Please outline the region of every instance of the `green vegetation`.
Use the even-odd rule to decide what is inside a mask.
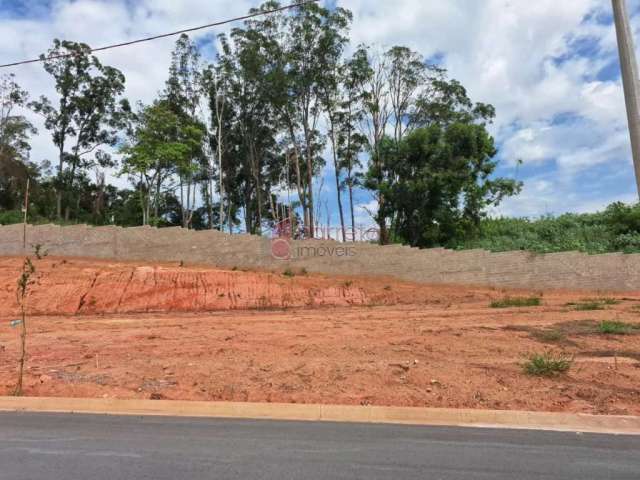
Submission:
[[[558,375],[569,370],[572,364],[572,359],[562,354],[555,354],[550,352],[546,352],[542,354],[533,354],[529,356],[522,366],[525,373],[529,375],[550,377]]]
[[[493,301],[490,305],[491,308],[508,308],[515,307],[517,308],[535,306],[541,306],[541,297],[507,297],[500,300]]]
[[[295,274],[292,269],[288,268],[283,271],[283,276],[287,277],[291,277],[290,278],[295,276]]]
[[[606,308],[605,307],[602,303],[598,302],[581,302],[583,303],[579,303],[575,304],[575,310],[582,311],[586,311],[603,310]]]
[[[636,326],[624,322],[618,321],[612,321],[606,320],[601,322],[598,326],[598,331],[602,334],[625,335],[632,333]]]
[[[481,221],[477,237],[459,242],[452,241],[446,246],[457,249],[469,249],[478,248],[497,251],[525,250],[540,253],[571,251],[578,251],[594,254],[611,252],[640,253],[640,204],[631,206],[620,203],[613,203],[602,212],[591,214],[567,214],[556,217],[550,216],[539,219],[513,218],[485,219]]]

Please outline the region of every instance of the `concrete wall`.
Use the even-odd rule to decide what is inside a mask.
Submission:
[[[557,288],[622,291],[640,290],[640,255],[609,254],[589,255],[577,252],[542,254],[521,251],[500,253],[492,253],[484,250],[454,251],[442,249],[421,250],[399,245],[382,246],[360,243],[346,245],[331,241],[289,241],[290,260],[279,260],[272,255],[273,244],[270,239],[248,235],[230,235],[214,231],[190,231],[178,227],[158,229],[150,227],[123,228],[112,226],[103,227],[42,225],[27,227],[27,252],[33,252],[34,246],[40,244],[49,254],[111,259],[157,261],[180,261],[209,264],[229,268],[255,268],[277,270],[305,268],[309,272],[348,275],[387,275],[401,279],[429,283],[448,283],[527,288]],[[23,255],[23,225],[0,226],[0,255]]]

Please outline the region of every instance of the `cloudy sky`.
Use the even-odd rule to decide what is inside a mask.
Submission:
[[[353,11],[352,42],[385,45],[405,44],[422,53],[427,59],[436,59],[468,88],[474,100],[495,104],[498,118],[492,128],[500,149],[500,174],[525,181],[523,194],[504,203],[496,214],[531,216],[569,211],[595,211],[614,201],[635,201],[636,197],[610,0],[323,0],[330,6],[337,4]],[[95,47],[242,15],[260,2],[247,0],[0,0],[0,64],[33,57],[45,51],[54,37],[85,42]],[[150,101],[163,86],[174,39],[167,39],[98,54],[103,62],[123,70],[127,79],[127,95],[131,101]],[[51,94],[51,81],[38,64],[13,68],[19,83],[34,95]],[[47,132],[43,130],[33,141],[32,160],[56,157]],[[211,37],[221,31],[209,30],[195,35],[208,56],[215,52]],[[640,0],[628,0],[636,37],[640,40]],[[371,201],[370,197],[364,192],[358,196],[362,205]]]

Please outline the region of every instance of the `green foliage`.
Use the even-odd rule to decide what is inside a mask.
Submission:
[[[599,333],[603,334],[624,335],[632,333],[634,329],[634,325],[619,321],[615,321],[605,320],[598,325],[598,329]]]
[[[603,304],[599,302],[588,301],[588,302],[577,303],[575,306],[575,310],[580,311],[587,311],[604,310],[605,308]]]
[[[548,216],[535,220],[524,218],[512,218],[482,219],[477,237],[463,241],[452,241],[446,246],[458,249],[473,249],[478,248],[494,251],[524,250],[541,253],[548,253],[568,251],[579,251],[592,254],[612,252],[640,253],[640,204],[632,205],[613,203],[602,212],[591,214],[566,214],[556,217]]]
[[[295,272],[290,268],[286,268],[283,272],[283,276],[291,278],[295,276]]]
[[[58,166],[55,187],[57,191],[57,217],[61,218],[61,208],[65,209],[65,219],[69,219],[78,187],[82,187],[83,173],[98,166],[106,167],[115,165],[111,156],[103,147],[112,147],[117,144],[119,131],[123,128],[130,109],[128,100],[121,98],[125,88],[125,77],[119,70],[102,64],[91,52],[91,48],[85,44],[55,39],[53,46],[47,53],[40,56],[44,70],[53,77],[58,100],[53,102],[42,95],[39,100],[31,102],[30,107],[45,118],[45,128],[51,132],[53,142],[58,151]]]
[[[493,301],[490,305],[491,308],[518,308],[534,306],[541,306],[541,297],[507,297],[500,300]]]
[[[572,364],[572,359],[562,354],[555,354],[550,352],[546,352],[542,354],[531,354],[522,366],[525,373],[529,375],[536,376],[552,377],[564,373],[569,370]]]
[[[432,247],[475,236],[488,207],[498,205],[504,197],[519,192],[520,186],[516,181],[490,177],[498,164],[492,159],[496,153],[494,142],[484,125],[472,123],[455,123],[444,127],[436,124],[413,131],[398,144],[389,138],[381,142],[381,153],[385,159],[382,177],[388,179],[380,182],[374,179],[381,177],[375,167],[370,170],[367,185],[377,190],[385,199],[383,213],[386,217],[394,218],[393,230],[396,237],[413,246]]]

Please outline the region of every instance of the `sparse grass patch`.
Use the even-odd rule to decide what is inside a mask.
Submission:
[[[551,352],[547,352],[540,354],[531,354],[522,365],[523,370],[527,375],[550,377],[556,376],[569,370],[572,364],[573,360],[567,356],[562,354],[555,354]]]
[[[532,335],[535,338],[540,341],[548,343],[561,343],[567,341],[567,335],[563,331],[556,329],[551,329],[547,330],[542,330],[533,332]]]
[[[605,309],[604,305],[598,302],[582,302],[584,303],[579,303],[575,304],[575,310],[580,311],[588,311],[603,310]]]
[[[601,322],[598,326],[598,331],[602,334],[625,335],[632,333],[636,326],[623,322],[619,321],[614,321],[606,320]]]
[[[288,268],[283,271],[283,276],[288,277],[294,277],[295,275],[295,273],[289,268]]]
[[[518,308],[534,306],[541,306],[541,297],[506,297],[499,300],[493,301],[490,305],[491,308],[507,308],[514,307]]]

